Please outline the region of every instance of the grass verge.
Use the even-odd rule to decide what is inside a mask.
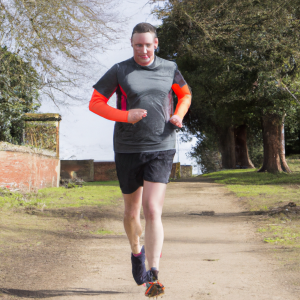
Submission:
[[[257,169],[235,170],[227,170],[203,175],[203,177],[211,179],[218,183],[226,184],[229,190],[235,193],[242,200],[244,199],[248,209],[251,211],[264,210],[268,210],[274,207],[281,205],[286,202],[294,202],[298,205],[300,205],[300,159],[287,160],[293,173],[289,174],[285,173],[272,174],[266,172],[258,174]]]
[[[6,188],[0,190],[0,208],[4,209],[21,208],[35,208],[39,209],[50,208],[48,209],[57,208],[77,207],[88,206],[94,206],[113,205],[115,200],[121,198],[122,195],[117,181],[111,181],[109,182],[90,182],[86,183],[81,187],[76,186],[69,189],[64,187],[52,188],[45,188],[40,190],[36,193],[25,193],[11,192]]]
[[[119,186],[118,181],[112,181],[108,182],[92,182],[84,183],[82,187],[76,186],[72,188],[58,187],[60,188],[47,188],[39,190],[37,193],[28,193],[12,192],[6,188],[0,188],[0,217],[1,221],[0,240],[0,254],[8,253],[17,249],[26,249],[32,245],[39,246],[40,242],[51,238],[56,235],[68,236],[71,238],[79,238],[84,235],[116,235],[123,231],[116,220],[118,215],[122,209],[119,205],[123,202],[121,199],[122,195]]]
[[[298,156],[287,160],[290,167],[293,173],[289,174],[285,173],[272,174],[268,173],[258,173],[256,169],[249,170],[228,170],[202,175],[205,178],[209,178],[218,183],[225,184],[229,190],[235,193],[239,198],[240,202],[244,205],[247,210],[254,211],[267,211],[273,208],[284,206],[290,202],[294,202],[298,206],[300,206],[300,160]],[[300,216],[280,213],[274,216],[259,216],[256,220],[257,231],[263,241],[270,246],[277,259],[282,263],[284,269],[300,273]]]

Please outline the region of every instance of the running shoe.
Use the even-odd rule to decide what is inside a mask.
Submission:
[[[150,271],[146,271],[145,260],[146,259],[144,247],[143,245],[141,249],[141,254],[138,256],[137,257],[132,254],[131,253],[132,270],[132,274],[135,281],[138,285],[142,285],[147,282],[151,280],[151,273]]]
[[[145,296],[150,298],[152,297],[156,297],[164,295],[164,291],[165,289],[163,285],[158,281],[154,281],[156,282],[148,282],[146,285],[146,289]]]
[[[149,280],[146,284],[146,289],[145,296],[150,298],[151,297],[156,297],[160,296],[164,294],[164,287],[158,280],[158,275],[159,271],[155,268],[153,266],[148,272],[148,273],[150,277],[150,282]]]

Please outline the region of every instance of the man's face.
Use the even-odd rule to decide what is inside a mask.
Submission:
[[[134,59],[139,65],[144,66],[148,65],[153,61],[154,57],[154,50],[157,48],[158,44],[158,40],[154,35],[153,33],[148,32],[146,33],[135,33],[132,38],[131,40],[131,44],[133,48],[134,58]]]

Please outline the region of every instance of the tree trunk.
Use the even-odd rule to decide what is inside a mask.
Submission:
[[[282,117],[277,114],[267,114],[262,117],[263,138],[264,150],[264,158],[263,165],[259,172],[263,172],[265,171],[273,173],[284,171],[281,166],[281,160],[283,163],[284,169],[289,172],[291,172],[286,162],[284,152],[282,131],[283,127]]]
[[[226,128],[222,133],[223,133],[220,137],[220,151],[222,155],[222,168],[229,169],[235,169],[236,167],[235,152],[235,145],[234,130],[232,125]]]
[[[282,121],[279,128],[280,132],[280,141],[279,154],[283,171],[288,172],[286,173],[291,173],[291,171],[286,161],[285,156],[285,144],[284,127],[284,122],[286,114],[284,114],[282,118]]]
[[[245,125],[240,125],[242,126],[238,126],[235,130],[235,144],[236,160],[236,164],[240,166],[240,168],[254,168],[254,166],[249,157],[249,155],[247,145],[247,126]]]

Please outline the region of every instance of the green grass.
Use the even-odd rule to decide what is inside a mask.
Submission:
[[[256,169],[234,170],[225,170],[218,172],[203,175],[203,177],[211,179],[218,183],[225,184],[230,191],[235,193],[248,210],[253,211],[261,210],[266,211],[272,208],[285,205],[289,202],[293,202],[300,206],[300,160],[298,155],[287,159],[288,164],[293,173],[289,174],[285,173],[272,174],[266,172],[262,173],[258,173]],[[269,244],[291,246],[296,248],[300,247],[300,217],[291,217],[281,214],[275,218],[271,217],[261,220],[261,225],[257,230],[261,235],[263,241]]]
[[[272,219],[273,223],[276,223],[274,224],[268,224],[263,227],[258,229],[258,232],[262,233],[264,242],[273,244],[290,245],[296,246],[300,244],[300,224],[297,222],[292,222],[291,220],[281,221],[283,220],[276,218],[278,219]]]
[[[111,235],[115,234],[113,231],[102,229],[92,232],[90,232],[91,234],[106,235]]]
[[[122,195],[117,181],[112,181],[108,182],[94,182],[84,183],[83,187],[77,187],[69,189],[64,187],[54,188],[45,188],[40,190],[36,193],[31,193],[23,194],[15,192],[11,192],[7,189],[0,189],[0,208],[26,207],[31,206],[39,208],[63,208],[70,207],[93,206],[99,206],[113,204],[113,201],[119,199]]]
[[[218,183],[226,184],[229,190],[235,193],[239,198],[244,198],[250,211],[259,210],[267,210],[283,203],[292,201],[299,205],[300,205],[300,159],[289,159],[288,163],[293,173],[290,174],[284,173],[273,174],[265,172],[261,173],[256,171],[258,169],[227,170],[203,175],[203,177],[212,179]]]
[[[86,182],[82,184],[85,186],[115,186],[119,187],[119,182],[117,181],[96,181],[92,182]]]
[[[294,184],[300,184],[300,175],[299,171],[294,172],[290,174],[284,173],[284,172],[276,174],[265,172],[257,172],[257,169],[242,169],[244,170],[238,169],[240,170],[227,170],[206,174],[203,175],[203,177],[207,177],[212,179],[220,183],[228,184],[251,185],[271,185]],[[295,164],[290,163],[291,166]]]

